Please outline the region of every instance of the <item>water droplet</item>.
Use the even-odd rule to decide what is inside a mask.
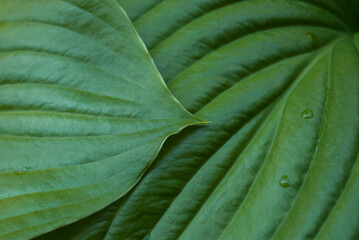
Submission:
[[[306,38],[309,39],[310,42],[312,46],[318,45],[317,44],[319,40],[316,34],[310,32],[306,34]]]
[[[308,119],[313,118],[313,111],[309,109],[307,109],[303,111],[301,115],[303,119]]]
[[[24,172],[20,169],[18,170],[13,171],[14,174],[16,175],[20,175]]]
[[[282,176],[279,182],[281,186],[281,187],[286,188],[290,186],[289,180],[287,175],[283,175],[285,176]]]

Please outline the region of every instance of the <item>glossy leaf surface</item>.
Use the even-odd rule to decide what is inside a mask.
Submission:
[[[94,240],[137,239],[167,240],[218,239],[293,239],[350,240],[359,238],[359,163],[358,159],[359,131],[359,37],[355,33],[358,28],[358,1],[310,0],[305,1],[275,0],[234,1],[226,0],[192,0],[188,1],[168,0],[162,1],[118,0],[131,18],[153,57],[156,64],[172,92],[189,110],[212,123],[207,126],[189,128],[167,141],[159,156],[139,184],[125,197],[101,211],[79,222],[44,236],[40,239],[90,239]]]
[[[123,10],[113,1],[2,0],[0,6],[0,167],[0,239],[27,239],[80,219],[108,205],[128,192],[138,181],[155,157],[166,138],[186,126],[200,122],[186,111],[170,93],[143,44]]]

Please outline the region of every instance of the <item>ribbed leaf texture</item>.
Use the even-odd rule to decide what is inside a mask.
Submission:
[[[184,109],[170,93],[143,44],[123,10],[113,1],[93,1],[71,0],[65,1],[31,0],[1,0],[0,5],[0,190],[0,239],[28,239],[73,222],[103,208],[127,193],[138,181],[155,157],[166,138],[188,125],[200,122]]]
[[[359,163],[358,159],[359,139],[359,35],[354,33],[359,29],[358,20],[359,1],[309,0],[304,1],[284,0],[254,0],[250,1],[218,0],[119,0],[120,5],[125,9],[148,48],[157,66],[174,95],[192,112],[212,123],[207,126],[189,128],[166,142],[159,156],[139,184],[125,197],[101,211],[77,223],[44,236],[40,239],[138,240],[142,239],[161,240],[225,239],[268,240],[294,239],[343,240],[359,240]]]

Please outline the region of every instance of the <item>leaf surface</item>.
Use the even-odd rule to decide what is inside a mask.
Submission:
[[[210,125],[197,128],[189,128],[167,141],[159,156],[139,184],[124,198],[88,218],[44,236],[40,239],[103,239],[107,240],[122,239],[184,240],[201,239],[277,239],[338,239],[349,240],[358,238],[359,220],[359,163],[358,159],[359,131],[359,72],[358,35],[354,34],[359,28],[357,15],[358,1],[308,0],[304,1],[276,0],[233,1],[229,0],[198,0],[184,1],[170,0],[134,1],[118,0],[133,21],[170,89],[185,107],[202,118],[211,121]]]
[[[145,47],[126,15],[115,1],[49,0],[1,0],[0,5],[0,184],[0,239],[27,239],[78,220],[108,205],[125,194],[137,183],[157,154],[165,139],[186,126],[201,122],[183,108],[171,94],[163,81]]]

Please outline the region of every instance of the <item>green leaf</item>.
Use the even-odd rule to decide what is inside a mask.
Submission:
[[[353,34],[359,27],[357,14],[359,7],[359,1],[309,0],[304,1],[282,0],[254,0],[250,1],[212,0],[150,0],[118,0],[130,16],[153,57],[157,66],[174,95],[189,109],[201,118],[211,121],[210,125],[198,128],[188,128],[166,142],[159,156],[139,184],[122,199],[90,217],[44,236],[39,239],[86,239],[125,240],[220,239],[292,239],[349,240],[358,238],[359,220],[359,162],[358,158],[359,142],[359,34]]]
[[[108,205],[128,192],[139,180],[154,159],[163,143],[168,136],[176,133],[186,126],[202,122],[186,111],[170,93],[143,44],[126,15],[116,2],[95,0],[90,1],[74,0],[61,1],[33,0],[1,0],[0,5],[0,148],[1,155],[0,162],[0,239],[27,239],[78,220]]]

